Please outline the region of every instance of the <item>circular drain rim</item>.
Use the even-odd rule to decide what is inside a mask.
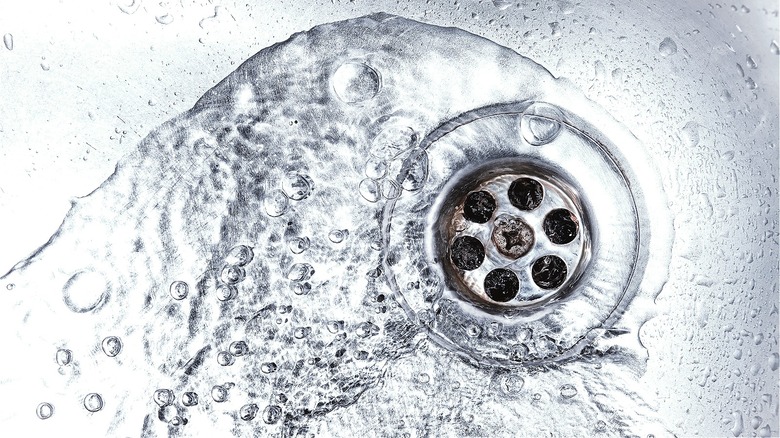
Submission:
[[[632,245],[630,266],[622,277],[617,295],[599,324],[587,326],[579,333],[563,345],[547,334],[555,335],[551,330],[534,333],[538,345],[546,345],[548,352],[529,355],[525,344],[520,344],[526,354],[516,354],[508,349],[518,347],[516,339],[504,346],[500,354],[484,354],[461,342],[434,324],[439,321],[462,316],[469,317],[477,309],[453,309],[451,303],[440,301],[441,293],[435,296],[429,294],[422,297],[429,309],[415,309],[407,299],[421,299],[403,292],[396,280],[393,266],[397,264],[399,256],[393,245],[391,233],[396,205],[411,195],[387,202],[383,217],[383,236],[385,243],[383,254],[383,265],[386,279],[395,292],[397,300],[410,319],[416,322],[425,329],[433,340],[459,354],[469,361],[491,366],[534,365],[569,359],[575,356],[597,336],[598,328],[605,328],[613,324],[642,285],[637,283],[636,278],[641,280],[643,269],[652,263],[658,266],[658,259],[651,260],[648,253],[649,245],[642,243],[642,235],[649,233],[649,222],[641,222],[639,212],[647,213],[647,206],[637,204],[633,190],[643,191],[648,188],[647,183],[657,183],[657,179],[642,173],[637,174],[627,165],[618,145],[584,120],[560,108],[554,108],[542,116],[561,124],[561,128],[572,132],[590,146],[624,187],[634,234],[632,239],[627,239]],[[507,116],[516,118],[519,123],[525,112],[537,105],[550,106],[543,103],[524,101],[481,108],[463,114],[443,124],[425,137],[417,149],[425,153],[431,145],[462,126],[494,116]],[[522,333],[533,331],[522,327],[522,322],[530,322],[551,316],[549,311],[541,311],[534,314],[520,312],[510,313],[504,312],[500,321],[494,319],[484,336],[479,336],[481,340],[492,339],[507,326],[520,327],[516,338],[527,338]],[[436,274],[431,276],[431,266],[419,262],[417,267],[419,280],[408,285],[425,283],[427,287],[440,287]],[[625,140],[627,135],[615,121],[596,114],[609,123],[618,127],[614,137]],[[486,327],[476,328],[469,326],[465,332],[478,334]],[[660,226],[661,238],[670,233],[663,222]],[[663,198],[663,192],[650,197],[651,204]],[[629,137],[628,146],[636,146],[638,142],[635,137]],[[547,114],[560,115],[552,120]],[[594,228],[594,242],[599,233]],[[534,117],[540,117],[538,112],[532,111]],[[559,136],[557,131],[550,141]],[[545,148],[537,143],[531,146]],[[613,151],[624,160],[618,160]],[[583,125],[586,129],[580,129],[577,125]],[[654,280],[648,280],[652,288]],[[484,315],[486,309],[479,309]]]

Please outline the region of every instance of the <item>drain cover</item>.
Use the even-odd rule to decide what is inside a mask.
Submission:
[[[640,214],[625,163],[619,162],[605,137],[596,141],[596,129],[562,109],[543,102],[528,101],[477,109],[443,124],[423,139],[420,145],[431,164],[425,183],[415,194],[398,198],[386,208],[387,251],[386,264],[389,280],[396,287],[403,307],[443,345],[450,347],[482,363],[537,363],[564,358],[580,349],[591,331],[608,321],[627,300],[627,292],[640,261]]]

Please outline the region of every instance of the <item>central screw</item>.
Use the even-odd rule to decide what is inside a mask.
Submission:
[[[502,215],[496,219],[492,234],[492,240],[499,252],[505,256],[514,259],[518,259],[528,253],[532,247],[534,242],[534,233],[532,228],[520,218]]]

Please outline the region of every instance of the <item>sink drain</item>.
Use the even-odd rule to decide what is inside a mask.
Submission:
[[[643,266],[646,250],[640,240],[644,229],[633,187],[639,187],[625,162],[620,159],[619,148],[592,126],[561,108],[542,102],[519,102],[478,109],[446,122],[423,139],[418,148],[429,164],[427,178],[419,190],[389,202],[385,210],[386,249],[385,262],[387,276],[406,312],[443,345],[484,364],[535,364],[572,356],[582,349],[597,328],[605,327],[619,315],[637,287],[634,279]],[[420,156],[411,156],[409,163],[422,161]]]
[[[511,164],[502,159],[494,164],[502,170],[496,171],[487,164],[453,182],[448,188],[433,235],[437,258],[442,261],[442,268],[466,299],[476,300],[483,304],[504,307],[528,307],[538,305],[565,294],[588,264],[590,242],[586,216],[576,191],[556,170],[537,158],[528,157]]]

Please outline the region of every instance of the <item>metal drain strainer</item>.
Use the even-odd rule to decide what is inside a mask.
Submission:
[[[423,140],[419,148],[429,162],[427,178],[419,192],[398,198],[385,209],[387,277],[410,316],[428,329],[435,340],[479,362],[504,364],[519,363],[539,363],[566,357],[581,349],[593,329],[602,326],[623,305],[636,269],[641,269],[639,212],[624,163],[619,163],[604,140],[596,141],[595,129],[570,116],[563,110],[544,103],[522,102],[474,110],[442,125]]]

